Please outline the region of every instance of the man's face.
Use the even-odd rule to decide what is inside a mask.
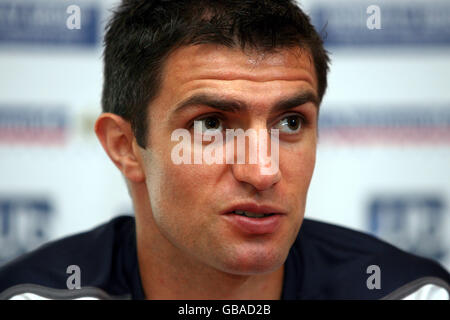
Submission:
[[[159,95],[150,105],[149,118],[148,147],[143,153],[147,187],[151,208],[147,216],[139,217],[147,225],[152,225],[155,229],[147,232],[156,232],[166,245],[164,249],[202,264],[231,274],[254,274],[274,271],[283,264],[303,220],[306,198],[315,163],[318,112],[317,103],[309,100],[317,96],[317,81],[313,65],[308,54],[298,49],[285,49],[276,54],[244,54],[241,50],[212,45],[185,46],[173,52],[166,61]],[[273,174],[262,174],[259,164],[175,164],[171,158],[172,149],[180,142],[170,140],[174,130],[182,128],[194,133],[193,124],[195,120],[200,121],[204,129],[221,130],[232,129],[279,129],[279,170]],[[263,219],[236,215],[233,210],[244,210],[259,213],[276,213]]]

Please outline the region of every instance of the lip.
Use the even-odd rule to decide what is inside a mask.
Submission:
[[[265,205],[249,202],[247,203],[242,203],[233,205],[224,210],[221,214],[229,214],[234,211],[237,210],[248,211],[261,214],[265,214],[274,213],[278,215],[286,215],[285,211],[281,208],[271,205]]]
[[[229,207],[229,208],[222,212],[223,217],[240,232],[250,235],[258,235],[271,234],[277,231],[281,223],[283,218],[286,214],[283,210],[277,207],[269,205],[261,205],[253,203],[244,203]],[[235,210],[239,210],[248,211],[261,214],[265,214],[274,213],[274,215],[262,218],[251,218],[234,214],[231,213]]]

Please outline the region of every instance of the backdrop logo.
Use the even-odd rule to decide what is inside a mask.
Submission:
[[[319,31],[324,29],[325,41],[326,46],[378,46],[383,45],[395,46],[416,45],[420,46],[427,45],[450,45],[450,1],[435,1],[431,3],[426,1],[396,1],[382,0],[374,2],[370,1],[338,1],[332,2],[328,1],[324,3],[313,1],[310,10],[310,15],[313,23]]]
[[[64,142],[67,136],[68,116],[64,108],[25,107],[17,106],[0,106],[0,143],[29,143],[60,144]]]
[[[445,256],[447,248],[444,244],[448,235],[446,231],[445,222],[445,209],[444,200],[440,197],[436,196],[418,195],[410,195],[408,196],[393,196],[377,197],[370,202],[369,207],[369,228],[371,232],[391,243],[398,246],[403,249],[417,254],[439,260]]]
[[[44,198],[28,198],[15,197],[11,198],[0,198],[0,265],[19,255],[34,249],[48,240],[49,222],[53,213],[53,208],[49,200]]]
[[[401,143],[416,144],[450,144],[450,112],[447,107],[437,108],[435,110],[415,107],[411,106],[407,108],[393,106],[389,108],[356,109],[353,111],[347,111],[341,110],[338,112],[324,110],[319,119],[319,132],[321,141],[329,142],[360,143],[371,143],[396,144]]]
[[[55,45],[86,46],[90,47],[95,46],[99,43],[99,34],[98,30],[99,26],[100,9],[91,5],[87,6],[79,6],[74,4],[69,1],[53,1],[33,0],[28,1],[6,0],[0,1],[0,43],[9,44]]]

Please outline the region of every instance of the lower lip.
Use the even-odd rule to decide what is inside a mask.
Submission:
[[[278,214],[273,215],[262,218],[251,218],[244,216],[230,213],[224,215],[225,219],[226,219],[238,229],[242,232],[247,234],[256,235],[270,234],[275,232],[279,228],[281,221],[282,216]]]

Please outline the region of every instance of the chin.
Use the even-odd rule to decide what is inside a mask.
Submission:
[[[222,268],[221,268],[224,272],[237,275],[254,275],[270,273],[279,269],[284,263],[287,257],[287,253],[282,252],[279,250],[246,250],[246,252],[239,252],[227,261],[223,261]]]

